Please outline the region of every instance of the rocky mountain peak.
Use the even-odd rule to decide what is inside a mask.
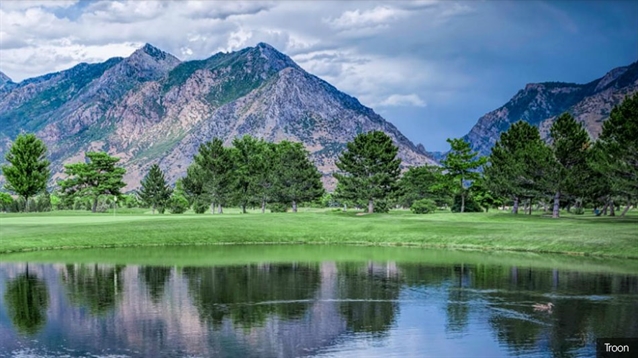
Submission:
[[[278,72],[287,67],[292,67],[297,69],[301,69],[291,58],[275,49],[275,48],[268,44],[263,42],[259,42],[250,52],[251,54],[253,53],[259,56],[259,58],[266,60],[266,64],[264,65],[277,72]],[[263,68],[266,70],[268,68]]]
[[[9,82],[12,82],[11,78],[9,77],[1,71],[0,72],[0,86],[1,86]]]
[[[626,73],[630,66],[624,66],[618,67],[613,69],[607,73],[599,80],[596,86],[594,91],[597,92],[604,89],[606,87],[611,83]]]

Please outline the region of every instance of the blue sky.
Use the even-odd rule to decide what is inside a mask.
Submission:
[[[0,70],[16,81],[68,68],[80,62],[99,62],[115,56],[127,56],[146,41],[184,60],[207,58],[218,51],[232,51],[265,41],[290,56],[306,70],[322,78],[371,107],[394,124],[415,143],[423,143],[427,150],[447,150],[447,137],[459,137],[467,133],[480,116],[504,104],[529,82],[556,81],[584,83],[600,77],[613,68],[638,61],[638,1],[477,1],[461,2],[428,0],[377,2],[297,1],[188,1],[29,1],[1,0],[0,5]]]

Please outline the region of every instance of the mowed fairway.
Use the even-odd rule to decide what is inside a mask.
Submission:
[[[415,215],[407,211],[397,211],[386,214],[358,215],[353,211],[345,213],[319,210],[294,213],[266,213],[254,212],[239,214],[231,211],[222,215],[215,214],[153,215],[144,212],[97,214],[70,211],[22,214],[0,214],[0,253],[37,250],[69,248],[179,245],[277,243],[338,244],[420,246],[491,250],[544,252],[631,258],[638,258],[638,216],[633,210],[626,218],[565,215],[557,220],[536,214],[531,216],[502,213],[483,213]]]

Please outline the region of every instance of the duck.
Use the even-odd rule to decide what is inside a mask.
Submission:
[[[550,303],[544,304],[537,303],[533,305],[534,311],[539,311],[551,313],[554,306],[553,303],[549,302]]]

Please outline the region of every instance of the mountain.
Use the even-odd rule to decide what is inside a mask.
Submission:
[[[549,82],[528,84],[503,106],[481,117],[476,124],[464,138],[481,155],[489,155],[492,147],[499,138],[501,133],[505,131],[514,123],[519,120],[525,120],[531,124],[539,127],[542,136],[547,139],[551,125],[556,117],[565,112],[569,112],[580,122],[584,124],[588,132],[593,139],[598,137],[602,129],[602,124],[608,117],[613,107],[621,103],[625,96],[638,92],[638,61],[628,66],[613,69],[604,76],[586,84],[582,84],[555,82]]]
[[[3,87],[4,85],[12,82],[11,77],[10,79],[7,75],[0,71],[0,87]]]
[[[102,63],[92,64],[81,63],[70,69],[0,87],[0,155],[2,160],[13,139],[21,132],[34,132],[47,143],[52,164],[53,180],[61,178],[64,164],[83,160],[85,151],[103,150],[122,159],[121,164],[126,170],[127,191],[136,188],[152,163],[158,163],[172,183],[184,174],[200,144],[215,137],[223,138],[228,146],[235,137],[249,134],[270,141],[288,140],[302,142],[309,151],[313,160],[324,175],[324,182],[328,188],[333,188],[335,183],[331,175],[336,168],[334,162],[347,143],[359,133],[380,129],[392,137],[406,166],[435,163],[422,146],[417,148],[393,125],[354,98],[300,68],[294,61],[267,44],[261,43],[256,46],[229,53],[218,53],[207,59],[184,62],[148,44],[126,58],[112,58]]]

